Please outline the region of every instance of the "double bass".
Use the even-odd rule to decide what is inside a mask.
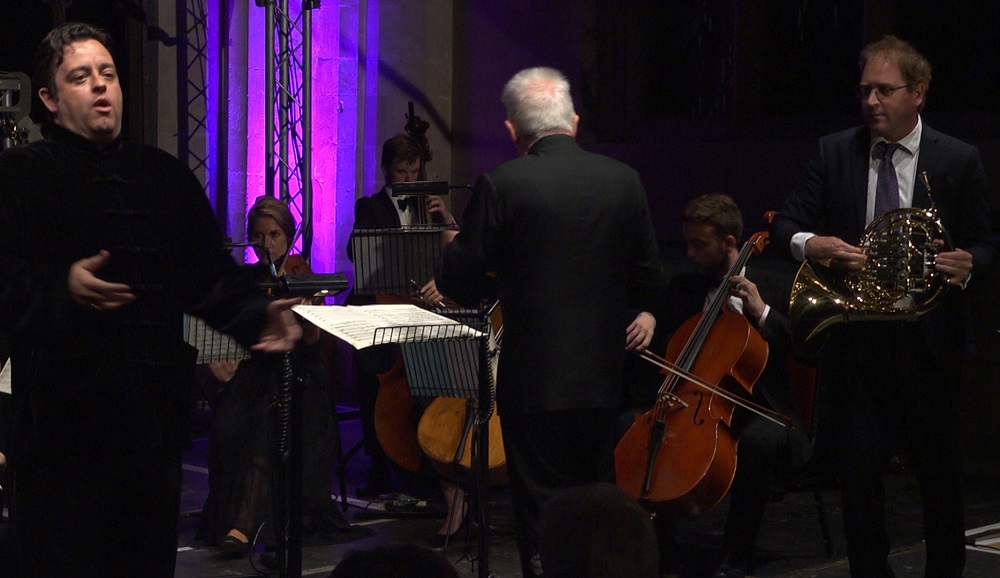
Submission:
[[[488,425],[488,448],[487,465],[490,483],[494,485],[504,485],[507,479],[505,450],[503,446],[500,420],[495,408],[495,393],[498,362],[502,338],[502,315],[499,303],[494,303],[488,310],[490,329],[488,352],[490,367],[490,399],[484,400],[444,397],[435,398],[424,411],[418,426],[417,436],[419,445],[438,470],[454,479],[472,468],[473,441],[472,436],[474,420],[481,412],[479,404],[487,403],[486,412],[489,416]]]
[[[411,393],[402,355],[397,352],[396,360],[388,371],[379,375],[380,387],[375,409],[375,428],[378,439],[388,457],[399,466],[410,471],[418,471],[428,457],[434,468],[447,477],[458,480],[472,467],[473,437],[473,425],[481,403],[488,403],[489,452],[487,463],[491,484],[503,484],[506,478],[506,463],[499,418],[494,406],[494,399],[482,400],[442,396],[431,399],[424,408]],[[499,352],[500,328],[499,307],[491,309],[491,329],[489,355],[493,385],[496,377],[496,363]],[[389,302],[383,297],[380,302]]]
[[[730,279],[742,270],[752,253],[761,251],[768,240],[765,232],[746,242],[708,307],[682,324],[671,339],[663,359],[645,351],[643,357],[661,367],[666,375],[657,393],[655,405],[638,417],[615,448],[616,484],[632,497],[658,510],[662,509],[687,517],[694,517],[718,504],[729,490],[735,474],[737,439],[730,428],[735,405],[745,407],[783,425],[788,423],[770,416],[775,413],[743,399],[739,392],[751,393],[767,362],[768,344],[746,318],[728,307]]]

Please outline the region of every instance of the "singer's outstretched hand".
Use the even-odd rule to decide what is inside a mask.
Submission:
[[[303,303],[302,297],[276,300],[269,303],[266,309],[266,321],[257,344],[252,346],[252,350],[267,353],[284,353],[292,350],[297,342],[302,336],[302,328],[291,309],[295,305]]]
[[[137,298],[127,284],[107,282],[97,276],[98,272],[106,266],[110,260],[110,253],[104,249],[97,254],[77,261],[70,266],[68,277],[68,288],[71,298],[82,305],[101,311],[112,310],[132,302]]]

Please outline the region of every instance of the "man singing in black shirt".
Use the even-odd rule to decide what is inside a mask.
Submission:
[[[16,474],[16,519],[22,576],[173,576],[181,478],[181,448],[186,444],[188,403],[194,359],[182,338],[182,313],[193,313],[262,353],[288,352],[302,333],[289,308],[299,300],[269,301],[228,255],[201,185],[186,166],[159,149],[124,142],[120,139],[123,97],[106,32],[85,24],[69,23],[50,31],[37,51],[35,87],[51,117],[45,140],[11,149],[0,156],[0,327],[10,340],[14,417],[13,464]]]

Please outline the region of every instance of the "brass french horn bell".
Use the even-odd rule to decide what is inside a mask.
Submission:
[[[815,352],[818,347],[818,338],[833,325],[855,321],[898,320],[913,319],[933,309],[947,289],[946,279],[934,266],[937,253],[953,249],[950,238],[937,216],[934,206],[927,209],[908,208],[891,211],[874,220],[866,229],[859,243],[867,255],[866,263],[861,270],[846,273],[815,262],[805,261],[797,274],[791,291],[789,311],[793,342],[800,351]],[[939,239],[944,241],[942,248],[934,241]]]

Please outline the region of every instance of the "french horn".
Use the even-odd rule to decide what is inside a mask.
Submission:
[[[819,336],[832,326],[853,321],[906,320],[918,317],[933,309],[948,288],[945,277],[935,267],[935,260],[939,252],[953,249],[950,237],[938,218],[934,204],[927,209],[909,208],[890,211],[872,221],[861,237],[859,245],[866,253],[867,259],[862,269],[848,272],[831,268],[814,261],[804,261],[794,280],[790,298],[789,313],[793,342],[800,351],[816,352]]]

